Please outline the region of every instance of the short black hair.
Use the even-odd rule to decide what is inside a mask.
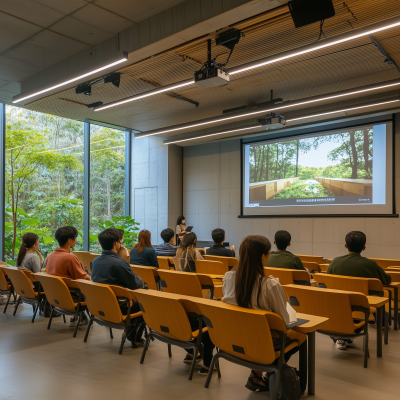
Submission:
[[[164,242],[168,243],[173,238],[175,234],[173,230],[171,228],[167,228],[163,230],[160,235]]]
[[[120,240],[120,232],[118,232],[118,229],[114,228],[108,228],[98,234],[98,240],[103,250],[112,250],[115,242],[119,242]]]
[[[284,230],[278,230],[275,235],[275,239],[276,245],[278,250],[286,250],[291,241],[291,237],[290,233]]]
[[[366,236],[363,232],[359,231],[351,231],[346,235],[345,240],[347,247],[350,252],[359,253],[361,253],[366,243]]]
[[[114,228],[118,231],[119,237],[119,238],[121,241],[124,236],[124,230],[116,228]]]
[[[68,238],[69,239],[75,240],[78,236],[78,232],[76,228],[71,226],[66,226],[58,229],[55,233],[55,238],[58,242],[60,247],[64,245],[68,242]]]
[[[214,242],[214,243],[218,244],[222,244],[224,240],[225,236],[225,231],[222,229],[221,228],[217,228],[212,231],[212,238]]]

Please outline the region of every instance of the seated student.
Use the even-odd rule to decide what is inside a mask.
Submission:
[[[164,242],[164,244],[159,245],[155,247],[155,251],[157,256],[169,256],[173,257],[175,256],[177,251],[177,247],[173,243],[175,234],[173,230],[169,228],[162,230],[161,235],[160,235]]]
[[[41,272],[41,266],[43,263],[43,258],[41,254],[38,249],[40,245],[39,238],[37,234],[33,233],[25,233],[22,238],[22,242],[17,258],[16,264],[18,269],[26,269],[31,271],[35,273]]]
[[[142,279],[134,274],[128,262],[121,258],[118,254],[122,245],[121,244],[120,233],[118,229],[114,228],[109,228],[98,234],[98,240],[102,249],[102,254],[92,261],[92,281],[94,282],[124,287],[133,290],[143,288],[144,285]],[[132,347],[143,346],[144,341],[141,337],[144,329],[144,325],[137,333],[134,331],[126,338],[132,342]],[[131,314],[135,313],[140,311],[139,305],[136,301],[131,308]],[[125,315],[128,310],[125,304],[121,310]],[[138,321],[130,321],[134,323]]]
[[[117,229],[120,240],[120,244],[121,244],[120,248],[118,252],[118,255],[127,262],[129,263],[130,261],[130,256],[129,251],[125,248],[123,244],[124,240],[124,231],[121,229]]]
[[[157,258],[156,253],[151,244],[151,233],[147,230],[143,230],[139,232],[138,239],[138,244],[131,249],[130,256],[130,264],[137,265],[147,266],[151,266],[159,268],[158,262]]]
[[[71,226],[68,226],[57,229],[55,237],[60,246],[47,256],[45,263],[47,274],[70,278],[75,280],[80,279],[91,280],[90,276],[85,272],[82,265],[77,257],[69,251],[76,246],[78,233],[77,229]],[[88,321],[85,313],[83,313],[81,318],[80,325],[86,325]],[[75,327],[75,316],[70,319],[70,327]],[[78,297],[74,294],[72,294],[75,301],[78,301]]]
[[[231,271],[226,273],[223,282],[223,302],[248,308],[259,309],[273,312],[279,314],[283,319],[286,325],[290,322],[286,306],[286,296],[278,280],[271,276],[265,277],[263,267],[267,264],[270,253],[271,245],[269,241],[266,237],[259,235],[251,235],[244,238],[239,250],[239,254],[240,258],[238,267],[234,267]],[[262,371],[252,371],[245,386],[250,390],[255,391],[269,391],[269,382],[267,378],[262,376]],[[287,343],[294,340],[299,340],[299,344],[303,343],[306,339],[305,335],[289,330]],[[299,347],[297,346],[285,354],[285,360],[288,361],[291,356],[298,351]]]
[[[306,270],[301,261],[300,258],[288,251],[287,252],[287,247],[291,245],[291,237],[290,233],[284,230],[280,230],[276,232],[274,244],[277,246],[277,250],[271,253],[268,262],[267,267],[274,268]]]
[[[326,273],[330,274],[355,277],[370,278],[378,278],[384,285],[391,284],[391,276],[385,273],[385,271],[374,261],[361,256],[361,252],[366,249],[366,236],[363,232],[357,231],[350,231],[345,238],[345,246],[348,250],[348,254],[334,258],[328,268]],[[335,341],[337,349],[344,350],[347,348],[346,340],[339,339]],[[347,340],[347,343],[352,343],[352,340]]]
[[[181,270],[188,272],[196,272],[195,260],[199,259],[200,260],[204,259],[200,253],[196,248],[197,237],[194,232],[190,232],[185,234],[182,238],[182,240],[176,254],[176,257],[181,259]]]
[[[225,240],[225,232],[223,229],[217,228],[212,231],[212,238],[215,244],[206,250],[206,255],[218,256],[229,257],[235,257],[235,246],[233,245],[232,244],[231,249],[228,249],[223,246],[223,244]]]

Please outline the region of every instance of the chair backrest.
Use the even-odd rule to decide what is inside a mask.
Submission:
[[[354,324],[352,312],[354,311],[353,306],[359,306],[365,309],[369,309],[368,299],[364,294],[339,290],[316,288],[318,287],[310,287],[295,285],[285,285],[283,288],[290,304],[298,312],[329,318],[326,326],[324,326],[324,331],[346,334],[354,334]]]
[[[309,271],[313,271],[320,272],[321,270],[320,264],[315,262],[303,261],[302,262],[303,266],[309,270]]]
[[[64,310],[73,311],[75,310],[76,304],[73,300],[70,291],[68,287],[62,278],[57,276],[46,274],[41,272],[34,274],[37,278],[41,284],[46,294],[46,297],[49,303],[54,306]]]
[[[392,259],[373,258],[370,258],[370,259],[375,261],[382,269],[385,269],[389,267],[396,267],[396,266],[400,267],[400,260]]]
[[[296,256],[298,256],[303,263],[303,261],[308,262],[314,262],[318,264],[320,264],[324,263],[324,261],[323,256],[305,255],[296,254]]]
[[[225,273],[229,272],[229,270],[228,265],[220,261],[202,260],[196,260],[196,269],[197,273],[206,274],[225,275]]]
[[[281,317],[276,314],[261,310],[248,309],[230,305],[220,302],[214,302],[207,304],[203,302],[196,304],[206,318],[205,321],[208,327],[208,331],[211,339],[215,346],[227,353],[244,360],[262,364],[269,364],[273,362],[275,358],[275,351],[273,345],[270,326],[268,320],[269,315],[275,319],[280,319],[280,326],[282,331],[286,332],[286,327]]]
[[[383,285],[379,279],[371,278],[364,278],[344,276],[339,275],[325,274],[313,274],[314,279],[317,283],[320,288],[320,285],[325,285],[329,289],[344,290],[346,291],[359,292],[369,296],[370,291],[381,292],[383,293]]]
[[[237,267],[239,263],[239,261],[237,258],[233,257],[216,256],[208,255],[205,254],[203,257],[206,260],[215,261],[219,261],[223,263],[229,270],[233,268],[233,267]]]
[[[202,288],[199,280],[195,273],[192,273],[180,271],[173,271],[157,270],[160,277],[162,290],[163,292],[172,293],[203,298]]]
[[[85,297],[86,304],[91,314],[106,321],[117,324],[122,324],[123,322],[122,314],[118,302],[117,297],[108,285],[97,283],[91,281],[78,279],[80,280],[75,280]]]
[[[334,260],[332,259],[327,259],[325,260],[328,265]]]
[[[386,272],[391,271],[396,272],[400,272],[400,267],[388,267],[386,270]]]
[[[84,268],[85,269],[91,274],[91,268],[90,263],[96,258],[100,255],[100,254],[83,251],[74,251],[73,254],[76,255],[79,260]]]
[[[0,290],[7,291],[10,289],[11,285],[7,282],[5,270],[4,272],[1,266],[0,267]]]
[[[139,276],[148,286],[148,288],[154,290],[158,290],[158,289],[155,278],[159,276],[155,267],[139,266],[130,264],[131,268],[135,275]]]
[[[279,279],[281,285],[286,284],[310,285],[311,276],[308,272],[303,270],[287,269],[272,268],[268,267],[264,267],[264,273],[266,277],[271,275]]]
[[[395,282],[400,282],[400,269],[396,271],[388,270],[386,270],[386,273],[391,276],[393,284]]]
[[[13,267],[3,267],[3,270],[7,275],[11,281],[17,294],[23,297],[30,299],[36,299],[36,293],[34,292],[32,282],[23,271]]]
[[[152,291],[141,290],[134,291],[140,304],[144,320],[149,328],[163,336],[180,341],[188,341],[192,339],[192,331],[186,311],[179,299],[168,297],[168,293]]]
[[[329,264],[327,263],[323,264],[319,264],[320,270],[320,272],[326,272],[329,266]]]
[[[7,266],[8,264],[6,262],[2,261],[0,261],[0,267],[2,265]]]
[[[170,266],[171,262],[173,264],[171,257],[161,256],[157,256],[159,267],[161,269],[166,270],[170,270]]]

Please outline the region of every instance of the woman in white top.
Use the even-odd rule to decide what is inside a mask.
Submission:
[[[17,268],[22,269],[26,269],[31,271],[35,273],[37,272],[41,272],[41,266],[43,263],[43,258],[41,254],[38,249],[40,245],[39,238],[35,233],[25,233],[22,238],[22,242],[17,258]]]
[[[235,268],[225,274],[223,285],[223,302],[248,308],[261,309],[279,314],[284,319],[286,326],[290,322],[286,307],[286,296],[278,280],[271,276],[265,277],[264,272],[264,267],[267,263],[271,249],[271,245],[269,241],[266,237],[259,235],[251,235],[244,238],[239,250],[239,265]],[[267,378],[262,376],[262,371],[252,371],[245,386],[252,391],[269,391],[269,382]],[[288,334],[289,340],[300,339],[297,333],[290,331]],[[298,351],[298,347],[284,355],[287,362],[291,355]],[[307,338],[303,337],[300,342],[301,343]]]

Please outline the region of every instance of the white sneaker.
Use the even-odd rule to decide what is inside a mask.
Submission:
[[[0,297],[0,305],[5,305],[7,302],[7,297],[1,296]]]
[[[346,341],[341,339],[337,339],[339,340],[336,340],[336,344],[335,344],[337,349],[344,350],[346,350],[347,346],[346,345]]]

